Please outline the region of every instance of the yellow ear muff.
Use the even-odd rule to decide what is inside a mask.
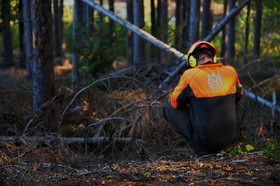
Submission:
[[[213,58],[213,63],[217,63],[217,58],[215,54]]]
[[[191,55],[188,60],[189,65],[190,67],[194,67],[197,66],[197,62],[196,58],[192,55]]]

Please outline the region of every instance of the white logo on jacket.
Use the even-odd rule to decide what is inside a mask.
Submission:
[[[222,80],[220,76],[220,73],[214,74],[216,73],[211,73],[213,74],[208,74],[208,84],[211,89],[218,89],[222,87]]]

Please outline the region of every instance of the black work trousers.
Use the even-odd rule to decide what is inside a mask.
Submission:
[[[174,109],[171,105],[168,101],[164,108],[164,114],[165,118],[174,129],[180,134],[184,136],[187,141],[195,151],[205,151],[205,149],[200,147],[196,144],[193,143],[193,139],[194,131],[190,118],[190,110],[188,109]],[[240,106],[238,103],[236,106],[237,107],[236,111],[237,117],[237,124],[240,132],[240,124],[242,123],[244,115],[244,111]],[[213,151],[214,154],[217,151]]]

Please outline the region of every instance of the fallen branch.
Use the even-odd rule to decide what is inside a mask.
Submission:
[[[266,100],[258,96],[253,93],[248,91],[249,90],[243,89],[244,94],[249,97],[256,100],[258,102],[271,108],[275,108],[276,111],[280,112],[280,106],[277,106],[273,104],[273,103]]]
[[[112,117],[114,118],[110,118],[102,119],[97,122],[89,124],[87,128],[94,126],[96,126],[102,123],[113,120],[123,120],[131,122],[138,122],[136,120],[128,119],[129,118],[117,117]]]
[[[108,143],[113,142],[130,143],[132,140],[132,138],[120,138],[102,137],[84,138],[80,137],[72,138],[60,137],[48,136],[44,137],[32,136],[26,136],[22,137],[16,136],[0,136],[0,141],[10,142],[10,143],[22,138],[24,140],[28,142],[28,141],[37,142],[48,143],[51,141],[56,141],[56,140],[64,144],[81,144],[85,143],[94,144],[102,142]]]

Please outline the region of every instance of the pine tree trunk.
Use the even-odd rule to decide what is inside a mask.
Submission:
[[[201,31],[202,38],[206,37],[211,31],[212,30],[213,18],[212,12],[211,9],[211,0],[203,0],[203,4],[202,21],[202,33]]]
[[[156,27],[157,29],[156,20],[156,13],[155,0],[151,0],[150,2],[151,16],[150,14],[151,18],[151,34],[154,36],[156,36],[157,31]],[[150,56],[151,54],[151,59],[154,59],[156,55],[156,49],[152,44],[151,47],[151,51]]]
[[[199,28],[200,12],[200,0],[191,0],[190,17],[189,34],[190,43],[192,44],[193,43],[199,39]]]
[[[134,33],[133,48],[133,63],[135,66],[139,66],[143,63],[144,55],[144,41],[139,35],[135,34]],[[134,0],[134,9],[133,7],[134,13],[134,25],[142,29],[143,29],[144,25],[144,4],[143,0]]]
[[[114,35],[115,25],[114,21],[110,19],[109,22],[109,39],[111,44],[113,45],[114,43]],[[114,4],[114,0],[109,0],[109,10],[114,13],[115,11]]]
[[[256,0],[256,13],[255,20],[254,37],[254,43],[253,52],[253,56],[256,60],[260,55],[260,46],[261,34],[261,30],[262,14],[262,0]]]
[[[234,48],[235,40],[235,18],[232,18],[228,25],[227,35],[228,39],[226,50],[226,56],[227,58],[230,62],[231,64],[232,58],[234,58],[235,54],[235,46]],[[229,0],[229,11],[230,11],[235,8],[235,4],[236,0]]]
[[[223,59],[225,57],[226,53],[226,47],[227,33],[226,35],[227,31],[227,27],[224,27],[224,29],[222,31],[221,46],[221,50],[220,55]],[[224,0],[224,4],[223,17],[226,17],[228,9],[228,0]]]
[[[161,3],[161,19],[160,17],[161,25],[161,29],[160,40],[165,43],[167,43],[168,35],[168,1],[166,0],[162,0]],[[159,52],[160,56],[160,60],[157,62],[161,63],[165,63],[165,59],[166,61],[167,59],[165,51],[160,50],[162,51]]]
[[[30,0],[23,0],[23,8],[24,26],[24,34],[25,46],[26,70],[27,74],[27,78],[32,78],[32,70],[33,66],[32,57],[32,29],[31,20],[31,7]]]
[[[127,37],[126,50],[126,55],[127,67],[132,66],[133,64],[133,32],[131,30],[127,30],[126,33]],[[128,22],[133,23],[133,0],[127,0],[127,21],[130,21]]]
[[[245,64],[247,63],[248,53],[249,40],[250,26],[250,19],[251,5],[251,1],[250,1],[247,6],[247,12],[246,21],[245,34],[245,38],[244,53],[244,60]]]
[[[79,12],[78,3],[79,0],[74,0],[73,15],[72,32],[72,77],[71,81],[72,87],[73,89],[77,89],[78,73],[78,56],[76,47],[77,39],[77,34],[79,18],[78,16]]]
[[[54,71],[53,54],[52,31],[51,1],[51,0],[42,1],[40,0],[32,0],[31,7],[31,17],[33,25],[34,51],[33,52],[34,57],[33,60],[34,65],[33,72],[33,110],[35,111],[39,110],[44,103],[53,97],[55,92],[54,85]]]
[[[54,16],[54,48],[54,53],[56,57],[62,57],[62,46],[61,29],[63,28],[60,28],[61,24],[60,23],[61,15],[60,11],[59,4],[58,0],[53,0]]]
[[[3,65],[6,66],[14,65],[13,53],[13,49],[12,36],[10,22],[11,18],[10,7],[10,0],[1,0],[2,12],[2,19],[3,29],[2,33],[3,47]]]
[[[24,48],[25,50],[24,37],[24,22],[21,21],[18,25],[19,31],[19,41],[20,55],[19,64],[21,68],[25,68],[26,66],[26,62],[25,53]],[[23,0],[19,0],[19,6],[18,4],[19,8],[20,20],[23,20]]]
[[[190,0],[183,0],[183,31],[182,36],[183,40],[181,48],[185,49],[184,50],[184,51],[188,51],[187,50],[190,45],[189,42],[189,33],[190,17]]]
[[[183,6],[182,0],[176,0],[176,10],[175,15],[176,13],[175,17],[176,15],[175,30],[176,30],[175,33],[175,47],[179,49],[180,49],[182,41],[182,18],[183,8],[182,4]]]

